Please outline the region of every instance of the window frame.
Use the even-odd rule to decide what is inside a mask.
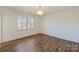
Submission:
[[[30,16],[21,15],[17,16],[16,20],[17,18],[16,23],[18,23],[18,18],[19,16],[24,17],[25,17],[26,21],[26,29],[23,29],[23,22],[23,20],[21,25],[22,27],[21,26],[22,29],[18,29],[18,24],[16,24],[16,27],[17,31],[22,31],[34,29],[34,17],[32,16]],[[30,25],[33,27],[28,29],[28,19],[31,18],[32,18],[33,24],[33,25]],[[31,22],[31,21],[30,20],[30,22]]]

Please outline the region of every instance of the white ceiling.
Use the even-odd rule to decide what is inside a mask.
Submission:
[[[79,7],[73,6],[43,6],[42,9],[44,12],[44,14],[54,13],[57,12],[69,9],[75,8],[79,8]],[[39,9],[37,7],[39,6],[8,6],[7,8],[19,11],[23,12],[28,13],[36,14],[36,11]]]

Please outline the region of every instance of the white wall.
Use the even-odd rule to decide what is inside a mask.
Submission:
[[[19,31],[16,30],[16,17],[19,15],[23,15],[25,14],[17,13],[12,12],[12,10],[9,10],[5,8],[4,7],[2,13],[3,11],[3,18],[2,16],[3,20],[2,18],[3,22],[3,25],[2,23],[3,27],[3,32],[1,33],[3,33],[2,37],[3,35],[2,39],[3,37],[3,42],[4,42],[12,40],[22,37],[23,37],[35,34],[40,33],[40,32],[46,34],[53,36],[54,36],[65,39],[72,41],[77,42],[79,43],[79,9],[75,9],[67,10],[59,12],[53,14],[53,13],[46,15],[42,17],[40,17],[32,15],[34,17],[35,21],[34,25],[35,27],[33,30]],[[27,13],[26,17],[28,15]],[[1,27],[0,29],[1,31]]]
[[[52,14],[54,13],[49,14],[44,16],[41,21],[42,23],[41,22],[42,26],[41,32],[45,34],[46,34],[57,37],[64,39],[70,40],[71,41],[78,42],[79,44],[79,9],[70,9],[72,10],[67,10],[56,13]]]
[[[1,42],[1,15],[0,17],[0,44]]]
[[[31,15],[34,17],[34,22],[35,20],[34,25],[34,29],[32,30],[18,31],[15,29],[17,28],[16,25],[16,20],[17,22],[16,18],[18,15],[22,15],[24,14],[16,13],[12,12],[12,10],[9,10],[4,8],[3,11],[3,42],[9,41],[12,40],[23,37],[35,34],[39,33],[39,17]],[[26,16],[27,16],[27,15],[26,14]]]
[[[1,42],[1,8],[0,10],[0,44]]]

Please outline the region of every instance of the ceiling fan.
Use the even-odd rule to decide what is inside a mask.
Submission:
[[[40,16],[44,14],[44,12],[42,8],[44,7],[41,6],[36,7],[38,8],[37,12],[35,13]]]

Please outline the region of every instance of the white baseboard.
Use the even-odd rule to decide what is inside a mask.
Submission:
[[[65,40],[71,41],[77,43],[79,43],[79,41],[74,40],[63,37],[58,36],[48,33],[44,33],[43,31],[43,35],[44,34],[54,37]]]

